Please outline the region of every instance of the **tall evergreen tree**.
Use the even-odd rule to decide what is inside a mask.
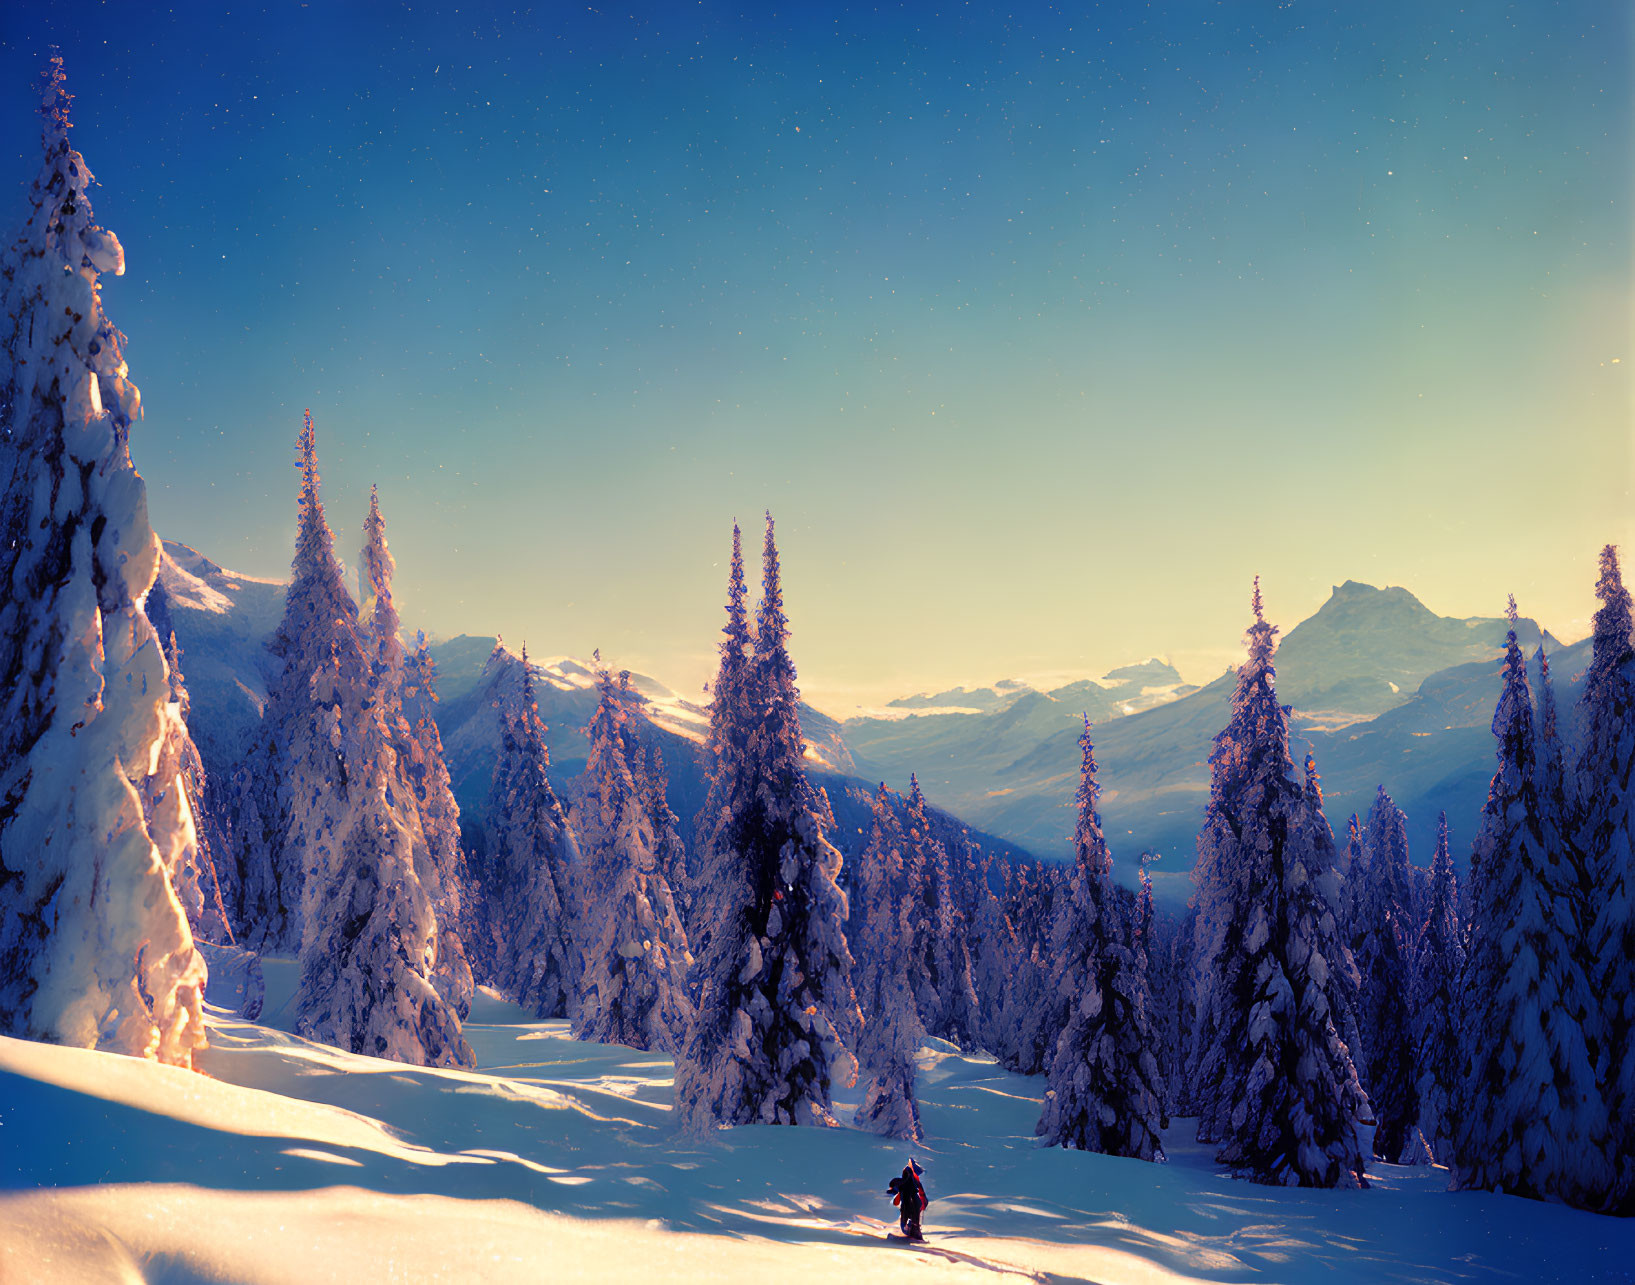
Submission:
[[[680,833],[679,819],[670,806],[668,799],[668,777],[661,747],[655,743],[648,754],[643,756],[637,774],[637,783],[653,833],[655,867],[668,886],[685,923],[687,914],[685,894],[691,883],[685,844]]]
[[[913,996],[905,981],[913,967],[910,904],[903,863],[904,836],[889,792],[882,783],[873,801],[873,819],[869,843],[860,860],[855,894],[863,912],[855,962],[856,987],[864,1022],[858,1045],[858,1058],[866,1083],[864,1099],[854,1119],[857,1126],[882,1135],[917,1142],[923,1138],[915,1092],[916,1058],[923,1032]]]
[[[729,627],[714,698],[733,707],[712,716],[712,812],[702,829],[710,842],[702,866],[711,892],[707,902],[712,932],[699,957],[703,973],[698,1016],[676,1071],[676,1108],[684,1127],[696,1130],[741,1123],[832,1124],[831,1082],[854,1080],[857,1063],[845,1046],[860,1021],[850,979],[851,960],[844,933],[847,903],[837,884],[841,855],[824,837],[819,814],[826,807],[805,776],[795,671],[786,646],[788,632],[773,525],[769,515],[763,557],[763,583],[751,663],[743,667],[740,625],[742,582],[737,560],[729,587]]]
[[[1564,749],[1559,731],[1554,688],[1551,678],[1549,658],[1541,641],[1534,654],[1540,675],[1540,684],[1538,696],[1539,762],[1541,797],[1561,843],[1570,844],[1576,836],[1572,833],[1571,814],[1564,760]],[[1569,853],[1576,873],[1582,864],[1576,853]]]
[[[1152,879],[1144,863],[1139,870],[1139,891],[1137,896],[1134,926],[1133,946],[1144,961],[1150,957],[1153,945],[1154,922],[1155,918]]]
[[[934,834],[928,808],[916,776],[912,774],[905,821],[905,866],[912,895],[909,910],[913,927],[912,952],[916,1002],[925,1031],[969,1048],[974,1042],[976,1004],[967,936],[959,914],[947,849]]]
[[[1601,1185],[1592,1177],[1583,1183],[1587,1204],[1626,1215],[1635,1214],[1635,853],[1635,651],[1631,639],[1631,597],[1622,580],[1617,548],[1608,544],[1602,551],[1596,593],[1601,605],[1594,617],[1591,664],[1583,682],[1581,747],[1576,760],[1577,809],[1576,846],[1585,863],[1585,967],[1597,1001],[1591,1031],[1611,1132],[1602,1145],[1590,1138],[1591,1161],[1606,1157],[1608,1171]]]
[[[1067,1020],[1051,1056],[1043,1112],[1036,1129],[1045,1144],[1148,1160],[1164,1160],[1160,1129],[1163,1089],[1154,1055],[1146,980],[1138,953],[1129,944],[1128,927],[1116,908],[1109,853],[1097,808],[1099,786],[1088,717],[1080,739],[1081,761],[1073,877],[1062,911],[1060,986],[1068,995]]]
[[[973,981],[978,1000],[979,1028],[977,1035],[979,1044],[1005,1066],[1015,1060],[1015,1039],[1006,1022],[1005,1001],[1009,983],[1017,968],[1017,943],[1014,931],[999,897],[984,883],[974,925],[977,944],[973,964]]]
[[[1548,840],[1526,663],[1516,640],[1513,598],[1502,689],[1493,720],[1498,760],[1476,841],[1473,862],[1473,921],[1466,969],[1467,1005],[1463,1106],[1455,1120],[1454,1177],[1463,1189],[1492,1189],[1540,1198],[1576,1199],[1595,1135],[1590,1108],[1601,1100],[1583,1027],[1589,996],[1575,953],[1572,899],[1559,848],[1553,852]]]
[[[503,697],[499,712],[501,740],[486,808],[486,852],[481,883],[484,903],[481,958],[496,986],[542,1018],[562,1018],[573,1014],[580,967],[579,951],[574,938],[574,907],[569,885],[570,871],[579,861],[576,841],[548,778],[549,756],[535,699],[533,673],[524,648],[514,692]],[[517,660],[497,645],[487,665],[491,680]]]
[[[465,1020],[474,988],[474,966],[465,944],[479,934],[467,860],[462,841],[460,817],[434,711],[439,700],[436,688],[436,667],[422,631],[405,658],[402,685],[403,716],[410,732],[400,740],[399,754],[413,789],[424,833],[438,873],[439,972],[433,979]]]
[[[1161,981],[1152,987],[1155,1005],[1161,1005],[1163,1013],[1163,1038],[1161,1046],[1160,1065],[1166,1088],[1165,1111],[1168,1118],[1198,1114],[1198,1096],[1193,1075],[1198,1060],[1192,1050],[1191,1041],[1195,1032],[1197,991],[1194,949],[1197,935],[1195,906],[1189,905],[1184,914],[1170,927],[1163,950],[1164,964]]]
[[[1419,1112],[1410,1008],[1412,909],[1405,817],[1381,785],[1369,816],[1366,834],[1367,858],[1357,905],[1360,953],[1356,958],[1363,990],[1363,1045],[1367,1052],[1364,1081],[1374,1112],[1373,1154],[1391,1163],[1410,1163],[1421,1153],[1416,1131]]]
[[[693,915],[688,925],[696,959],[703,960],[721,911],[731,915],[731,907],[747,894],[734,882],[742,873],[737,830],[754,807],[754,779],[748,760],[751,731],[751,641],[740,527],[733,523],[726,615],[717,674],[711,686],[710,726],[705,749],[707,796],[694,824],[694,849],[700,860],[686,898]]]
[[[99,277],[124,273],[124,253],[115,235],[95,224],[88,194],[93,177],[68,141],[70,102],[60,57],[53,56],[40,84],[43,158],[21,227],[0,257],[0,673],[0,1034],[134,1054],[186,1066],[206,1039],[201,1003],[206,971],[168,873],[180,867],[193,823],[185,791],[170,786],[167,805],[145,812],[140,789],[175,720],[162,647],[140,604],[158,572],[161,550],[147,516],[145,484],[132,465],[127,441],[141,404],[123,357],[125,338],[103,313]]]
[[[1355,1065],[1366,1070],[1369,1053],[1364,1036],[1369,1024],[1368,992],[1362,981],[1361,965],[1368,957],[1369,900],[1372,888],[1362,822],[1354,811],[1348,818],[1345,849],[1339,857],[1339,869],[1342,881],[1340,921],[1349,956],[1354,961],[1355,968],[1340,980],[1349,1002],[1348,1011],[1349,1027],[1342,1030]]]
[[[598,672],[599,703],[588,730],[591,747],[573,816],[586,876],[581,904],[584,967],[574,1027],[577,1038],[671,1052],[678,1050],[693,1016],[686,975],[691,962],[685,933],[665,879],[656,866],[650,813],[626,758],[634,742],[627,734],[627,680],[616,686],[606,668]]]
[[[1068,901],[1068,880],[1064,868],[1053,864],[1034,868],[1033,877],[1020,882],[1024,900],[1018,918],[1018,962],[1006,999],[1006,1022],[1012,1029],[1014,1059],[1002,1064],[1021,1075],[1046,1073],[1061,1032],[1067,1024],[1072,995],[1064,980],[1063,970],[1069,922],[1064,914]]]
[[[421,875],[431,867],[418,812],[399,755],[398,671],[390,667],[377,634],[359,627],[356,608],[345,588],[320,499],[313,422],[309,411],[300,437],[301,506],[292,582],[274,649],[285,663],[267,703],[272,749],[280,765],[275,860],[279,889],[300,888],[298,926],[300,978],[296,1001],[300,1034],[358,1053],[426,1065],[473,1065],[474,1058],[463,1037],[456,1005],[436,988],[439,932],[433,898]],[[375,589],[385,589],[385,610],[395,626],[387,576]]]
[[[1355,1069],[1362,1064],[1364,1047],[1361,1033],[1362,979],[1351,943],[1350,927],[1351,895],[1345,872],[1355,862],[1350,847],[1361,849],[1361,826],[1354,813],[1348,821],[1348,851],[1343,858],[1335,849],[1333,832],[1326,818],[1321,780],[1314,757],[1307,753],[1304,764],[1307,813],[1309,822],[1319,833],[1317,843],[1333,855],[1338,889],[1333,906],[1338,938],[1327,957],[1331,978],[1329,991],[1334,1022]]]
[[[358,731],[344,706],[349,693],[361,700],[370,666],[356,627],[357,612],[333,553],[333,537],[320,504],[314,427],[309,411],[297,444],[301,477],[296,547],[282,620],[268,647],[279,664],[263,712],[260,739],[239,779],[233,828],[241,893],[239,937],[252,949],[265,954],[293,954],[302,947],[305,882],[310,871],[331,869],[338,858],[336,846],[348,816],[347,738],[355,750]]]
[[[1275,629],[1264,617],[1257,578],[1246,664],[1240,668],[1229,723],[1216,739],[1211,759],[1212,781],[1196,871],[1203,983],[1198,1002],[1209,1020],[1200,1027],[1200,1140],[1219,1142],[1218,1160],[1258,1181],[1283,1185],[1356,1187],[1365,1181],[1353,1119],[1363,1101],[1350,1056],[1334,1022],[1332,960],[1344,949],[1335,915],[1340,893],[1329,826],[1313,824],[1310,801],[1289,756],[1287,713],[1275,698]]]
[[[184,838],[172,849],[176,863],[168,871],[172,886],[183,906],[196,941],[231,945],[233,936],[221,880],[216,869],[216,852],[227,853],[207,797],[207,779],[201,755],[188,729],[192,703],[180,665],[181,650],[177,642],[163,578],[156,578],[144,602],[144,611],[160,640],[168,674],[170,702],[165,733],[153,770],[142,787],[144,812],[150,827],[179,827]],[[191,821],[184,822],[177,811],[166,817],[162,810],[179,810],[185,804]]]
[[[1412,1006],[1415,1025],[1415,1062],[1419,1109],[1419,1128],[1435,1161],[1450,1164],[1453,1152],[1454,1121],[1460,1094],[1461,1006],[1460,980],[1464,966],[1463,940],[1458,918],[1459,892],[1449,845],[1446,812],[1439,816],[1437,845],[1431,868],[1427,916],[1416,943]]]
[[[424,718],[418,731],[405,712],[405,692],[411,682],[392,585],[396,564],[387,544],[377,488],[372,487],[359,570],[366,595],[360,613],[360,636],[370,663],[367,681],[372,710],[378,711],[401,769],[411,788],[407,798],[394,799],[409,828],[416,879],[431,899],[436,920],[432,983],[463,1020],[474,994],[474,981],[460,932],[463,907],[463,873],[457,808],[441,756],[441,742],[434,725]],[[414,666],[417,698],[422,683],[429,693],[431,665],[417,650]],[[433,692],[422,703],[436,701]]]

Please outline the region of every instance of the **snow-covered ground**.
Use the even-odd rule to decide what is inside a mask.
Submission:
[[[270,961],[265,1026],[241,1022],[216,1009],[203,1075],[118,1056],[0,1038],[0,1186],[0,1280],[66,1282],[675,1280],[939,1280],[1453,1282],[1635,1281],[1635,1224],[1511,1198],[1445,1192],[1445,1171],[1379,1167],[1369,1192],[1279,1191],[1234,1181],[1218,1172],[1183,1121],[1170,1130],[1168,1166],[1036,1148],[1031,1135],[1044,1085],[932,1041],[921,1054],[925,1177],[931,1197],[923,1249],[883,1240],[892,1211],[883,1190],[910,1148],[851,1130],[739,1128],[706,1145],[677,1138],[669,1125],[670,1059],[568,1038],[564,1022],[531,1022],[521,1010],[481,993],[466,1032],[481,1070],[426,1070],[342,1054],[284,1032],[293,967]]]

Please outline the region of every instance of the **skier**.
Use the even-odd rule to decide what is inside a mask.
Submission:
[[[920,1225],[920,1213],[929,1202],[920,1179],[923,1170],[916,1161],[911,1158],[900,1176],[892,1179],[887,1189],[893,1197],[893,1203],[900,1208],[900,1227],[905,1238],[912,1241],[924,1241]]]

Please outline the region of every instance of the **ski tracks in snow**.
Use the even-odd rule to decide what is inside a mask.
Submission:
[[[989,1260],[976,1255],[946,1248],[923,1241],[915,1242],[892,1233],[887,1223],[869,1217],[859,1217],[846,1224],[835,1224],[836,1230],[870,1239],[883,1239],[888,1243],[900,1245],[911,1251],[941,1258],[949,1262],[972,1266],[1009,1279],[1037,1282],[1041,1285],[1049,1285],[1058,1278],[1051,1275],[1015,1265]]]

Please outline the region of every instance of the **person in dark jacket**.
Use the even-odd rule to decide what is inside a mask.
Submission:
[[[900,1211],[900,1225],[903,1235],[910,1240],[923,1240],[920,1224],[921,1213],[929,1202],[920,1178],[923,1171],[916,1161],[911,1158],[900,1176],[892,1179],[887,1189]]]

